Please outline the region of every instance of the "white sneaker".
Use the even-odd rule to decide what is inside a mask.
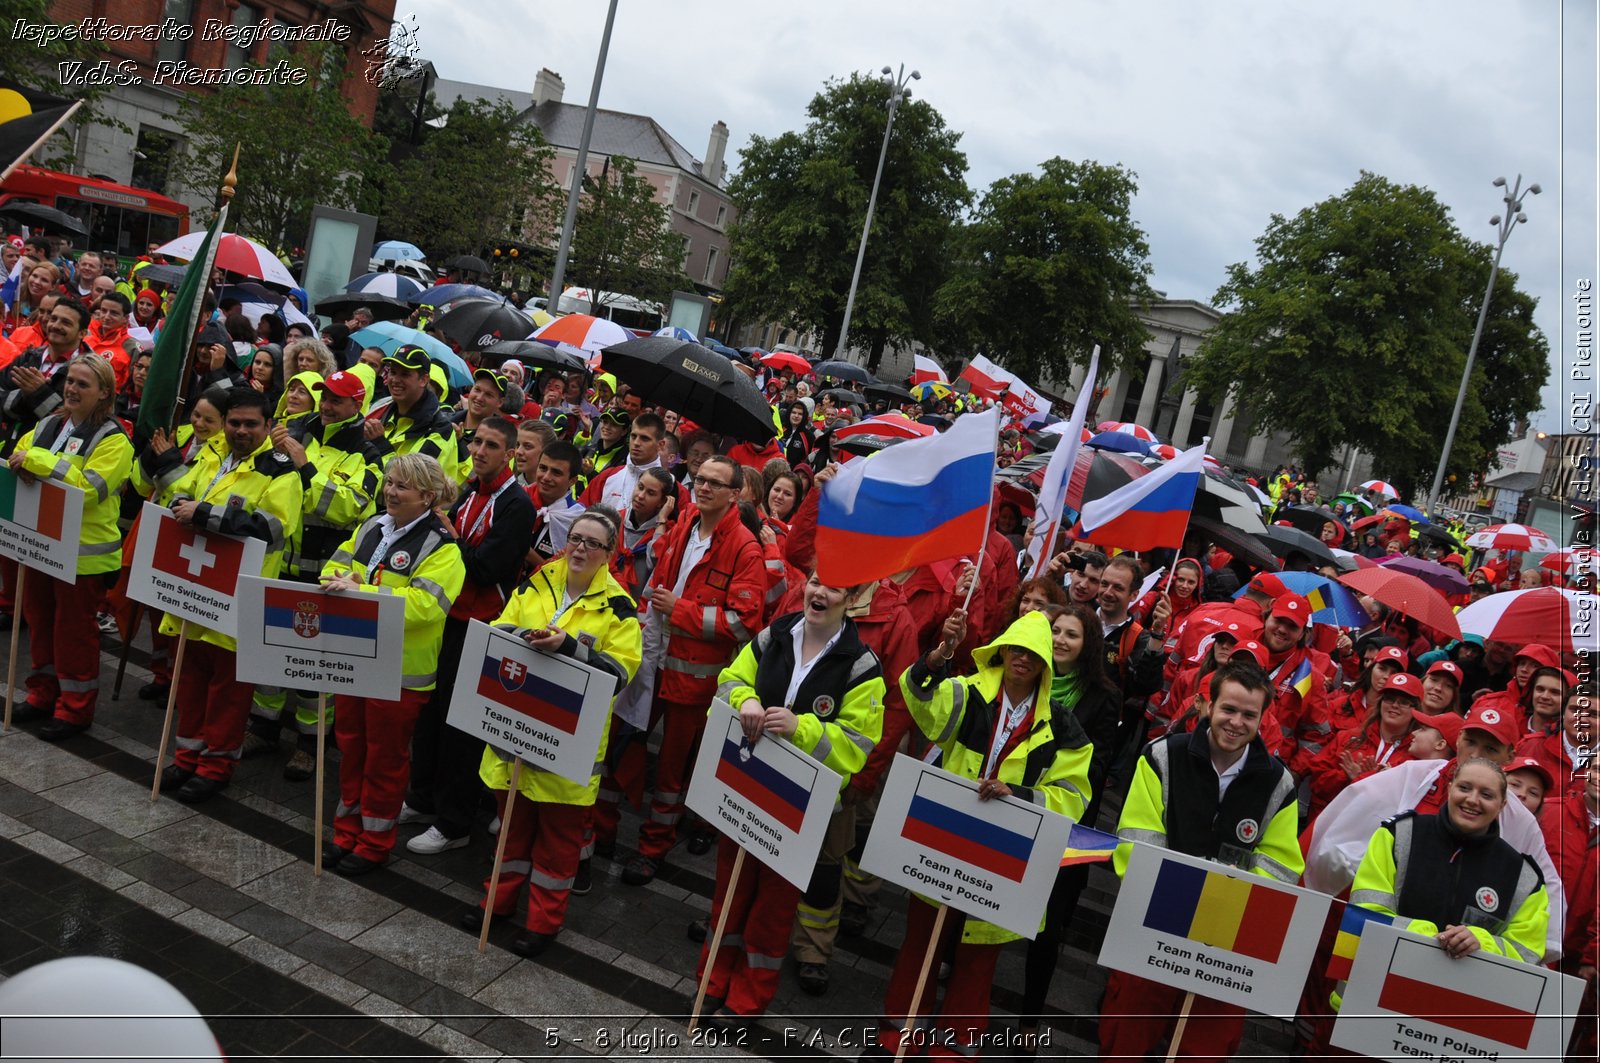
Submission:
[[[491,822],[488,827],[488,833],[492,836],[498,836],[501,825],[501,817],[497,816]]]
[[[427,831],[409,840],[406,847],[412,853],[423,855],[432,855],[467,846],[470,839],[466,837],[452,839],[445,836],[435,827],[430,827]]]
[[[437,818],[434,814],[421,812],[403,803],[396,824],[403,825],[418,823],[433,824]]]

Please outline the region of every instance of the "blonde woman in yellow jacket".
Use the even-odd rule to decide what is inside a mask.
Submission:
[[[28,574],[22,604],[29,629],[32,670],[27,679],[28,696],[19,718],[51,716],[38,733],[53,742],[88,729],[96,711],[99,683],[99,630],[95,615],[104,590],[121,565],[121,532],[118,526],[122,490],[133,461],[132,443],[112,413],[116,392],[115,376],[110,362],[97,354],[80,354],[67,363],[62,406],[22,438],[9,459],[9,469],[25,482],[46,481],[84,494],[82,527],[74,580],[65,582],[37,571]]]
[[[564,555],[541,567],[518,589],[495,623],[548,655],[568,657],[610,674],[615,680],[613,699],[639,669],[642,637],[635,604],[609,571],[608,562],[615,552],[619,523],[605,510],[591,509],[572,522]],[[518,793],[536,803],[536,809],[518,809],[507,824],[505,859],[491,907],[498,917],[512,914],[524,883],[529,892],[526,930],[512,941],[512,950],[530,958],[544,951],[562,927],[570,894],[589,892],[588,863],[583,851],[588,842],[590,812],[597,796],[607,739],[603,738],[588,782],[580,785],[526,763],[518,776]],[[514,762],[490,746],[483,753],[479,777],[496,793],[503,822]],[[465,928],[478,929],[483,914],[479,908],[465,912],[461,921]],[[610,735],[609,717],[600,733]]]

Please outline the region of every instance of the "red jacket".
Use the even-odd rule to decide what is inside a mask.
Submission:
[[[1328,703],[1328,721],[1331,728],[1335,733],[1359,726],[1364,722],[1370,710],[1365,700],[1365,690],[1357,689],[1349,692],[1332,696]]]
[[[747,442],[738,443],[728,451],[727,456],[742,465],[762,471],[768,462],[783,457],[782,449],[775,440],[769,440],[765,446],[759,447]]]
[[[718,674],[762,625],[766,578],[762,546],[742,523],[737,507],[731,505],[714,529],[710,547],[689,575],[683,592],[668,618],[666,653],[658,674],[657,696],[676,704],[708,704],[716,688]],[[691,507],[676,519],[665,538],[657,537],[657,565],[649,585],[673,590],[677,583],[680,565],[691,529],[699,524],[699,512]]]
[[[1563,948],[1564,964],[1597,966],[1597,940],[1600,936],[1600,922],[1596,918],[1597,895],[1600,891],[1600,833],[1591,827],[1587,805],[1580,787],[1560,801],[1547,800],[1541,811],[1540,822],[1548,853],[1560,876],[1568,905]]]
[[[1379,751],[1379,728],[1377,724],[1364,730],[1359,723],[1354,726],[1340,730],[1327,742],[1321,752],[1309,761],[1310,789],[1311,797],[1310,814],[1313,818],[1352,781],[1342,765],[1342,755],[1348,752],[1357,761],[1365,757],[1377,758]],[[1394,766],[1411,760],[1409,732],[1399,742],[1389,755],[1383,766]]]
[[[1324,677],[1328,659],[1307,648],[1295,647],[1269,669],[1276,695],[1263,718],[1260,734],[1269,751],[1287,764],[1297,777],[1303,777],[1310,769],[1311,762],[1320,752],[1331,735]],[[1303,663],[1310,667],[1303,695],[1298,689],[1294,678]]]
[[[1538,761],[1550,774],[1555,784],[1554,791],[1547,796],[1547,802],[1566,799],[1570,795],[1581,795],[1583,784],[1582,776],[1566,753],[1563,733],[1559,731],[1552,734],[1535,734],[1525,737],[1516,745],[1516,757],[1530,757]]]

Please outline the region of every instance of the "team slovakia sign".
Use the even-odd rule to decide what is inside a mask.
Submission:
[[[360,592],[330,593],[318,586],[243,575],[238,585],[237,675],[240,681],[387,700],[399,699],[405,619],[405,599],[402,595]]]
[[[843,781],[840,775],[784,739],[767,733],[753,745],[745,739],[738,715],[726,702],[714,698],[700,746],[687,799],[688,806],[753,855],[800,888],[806,888],[814,872],[829,821]]]
[[[449,725],[480,737],[496,748],[510,751],[535,768],[548,771],[580,785],[587,785],[594,774],[600,744],[609,725],[610,707],[616,685],[614,676],[568,658],[544,653],[506,631],[473,620],[466,634],[447,717]]]
[[[1376,1058],[1415,1057],[1442,1060],[1562,1060],[1585,988],[1580,979],[1480,951],[1454,960],[1431,939],[1376,922],[1365,925],[1332,1037],[1333,1046]]]
[[[1101,965],[1265,1014],[1293,1017],[1331,898],[1234,868],[1152,846],[1135,843],[1098,961]]]
[[[266,544],[258,539],[227,536],[180,524],[170,511],[147,501],[143,508],[129,580],[128,597],[147,606],[183,620],[195,622],[232,638],[237,635],[236,589],[240,575],[259,575],[264,561]]]
[[[0,464],[0,554],[26,566],[67,582],[75,581],[85,493],[79,489],[48,481],[22,482],[10,469]]]
[[[1068,841],[1073,821],[1038,806],[1009,797],[979,801],[977,782],[927,765],[912,757],[896,754],[861,861],[861,868],[961,911],[1032,939],[1036,935]]]

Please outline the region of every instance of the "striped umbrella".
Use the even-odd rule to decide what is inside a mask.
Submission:
[[[1600,572],[1600,552],[1591,547],[1575,547],[1557,551],[1546,556],[1540,562],[1539,567],[1571,575]]]
[[[679,326],[669,325],[655,331],[652,335],[669,337],[687,342],[700,343],[700,339],[688,330]]]
[[[424,285],[415,279],[404,275],[391,272],[373,272],[354,278],[345,286],[344,291],[348,293],[377,294],[404,301],[424,290]]]
[[[1557,550],[1560,546],[1548,534],[1534,527],[1515,523],[1489,526],[1466,538],[1466,545],[1474,549],[1518,551],[1545,553]]]
[[[636,338],[633,333],[607,319],[581,314],[569,314],[558,318],[534,332],[532,338],[549,343],[565,343],[591,354],[598,354],[607,347],[623,343]]]
[[[1149,443],[1160,443],[1159,438],[1147,428],[1132,422],[1102,422],[1099,426],[1100,432],[1114,432],[1128,434]]]
[[[297,288],[300,284],[271,251],[256,241],[234,233],[225,233],[220,236],[216,252],[215,266],[226,271],[287,288]],[[156,249],[155,253],[182,260],[192,260],[198,252],[201,243],[208,234],[206,229],[201,228],[166,243]]]
[[[1400,492],[1388,482],[1374,479],[1365,482],[1360,485],[1361,490],[1374,490],[1386,497],[1396,499],[1400,498]]]
[[[912,387],[911,392],[919,403],[926,404],[949,398],[953,391],[949,384],[942,381],[925,381]]]
[[[1462,631],[1516,646],[1537,642],[1563,652],[1595,651],[1596,647],[1596,629],[1588,619],[1600,612],[1600,597],[1567,589],[1551,587],[1493,593],[1464,608],[1455,615]]]

